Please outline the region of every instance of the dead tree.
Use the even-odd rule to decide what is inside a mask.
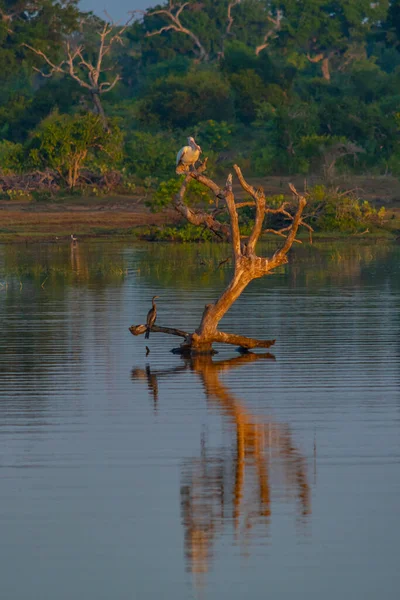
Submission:
[[[268,47],[271,39],[277,38],[277,32],[279,32],[281,28],[281,23],[283,15],[282,11],[278,9],[275,17],[268,15],[267,20],[272,24],[272,28],[268,30],[264,36],[262,43],[255,48],[255,53],[258,57],[261,51]]]
[[[85,45],[68,40],[65,42],[64,49],[65,58],[57,64],[44,52],[27,44],[22,44],[43,59],[50,69],[46,72],[35,67],[33,68],[47,79],[57,73],[69,76],[90,94],[96,112],[101,117],[104,127],[108,130],[108,123],[101,100],[102,95],[111,91],[122,77],[118,74],[110,81],[101,81],[103,74],[111,69],[106,67],[104,61],[115,45],[123,43],[122,36],[133,18],[132,16],[123,26],[117,26],[111,21],[107,22],[97,31],[99,42],[95,53],[95,57],[91,60],[85,51]]]
[[[13,3],[13,11],[7,12],[0,7],[0,20],[5,26],[8,33],[13,34],[12,23],[18,19],[21,19],[25,16],[29,14],[30,15],[37,12],[39,8],[39,3],[34,0],[30,1],[25,1],[23,0],[19,2]]]
[[[218,323],[252,280],[266,275],[278,267],[288,262],[287,254],[295,241],[299,226],[303,225],[312,230],[302,219],[303,210],[306,204],[305,198],[291,185],[292,192],[298,200],[297,210],[292,214],[288,209],[289,203],[285,202],[278,208],[267,207],[267,199],[262,188],[256,189],[245,180],[239,167],[234,165],[235,172],[243,189],[253,200],[236,203],[232,188],[232,174],[229,175],[225,187],[221,188],[212,180],[204,175],[206,160],[199,168],[188,173],[175,199],[175,207],[190,223],[206,227],[231,244],[234,269],[232,278],[228,286],[214,303],[206,305],[198,328],[195,332],[190,333],[172,328],[153,325],[150,331],[176,335],[185,339],[178,351],[184,354],[213,353],[212,344],[217,343],[233,344],[246,349],[253,348],[269,348],[276,340],[263,340],[250,338],[235,334],[218,331]],[[216,198],[222,200],[229,215],[230,227],[216,219],[223,209],[216,209],[213,214],[202,211],[196,211],[187,206],[184,201],[185,192],[189,183],[193,178],[211,190]],[[256,253],[256,245],[263,230],[265,216],[269,214],[278,215],[289,222],[278,229],[267,229],[284,238],[284,242],[270,258],[259,257]],[[251,206],[255,208],[255,216],[253,229],[249,237],[244,238],[240,235],[238,209]],[[142,335],[146,330],[146,324],[130,327],[132,335]]]
[[[159,15],[166,18],[169,22],[169,24],[164,26],[157,30],[147,32],[145,37],[150,37],[161,34],[168,31],[174,31],[182,33],[190,37],[193,41],[197,49],[198,57],[200,61],[208,61],[208,54],[197,35],[192,31],[183,25],[180,19],[181,14],[185,7],[190,6],[189,2],[175,4],[173,0],[169,0],[169,7],[167,8],[152,11],[145,14],[148,17]]]

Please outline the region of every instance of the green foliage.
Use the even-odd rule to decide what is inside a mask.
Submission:
[[[211,241],[215,237],[209,229],[202,227],[198,227],[188,223],[180,227],[173,227],[167,226],[158,231],[154,234],[154,238],[160,241],[196,242],[201,241]]]
[[[102,20],[94,15],[79,13],[78,0],[18,0],[0,0],[2,14],[18,13],[10,20],[0,19],[0,169],[14,174],[27,169],[55,169],[68,187],[84,184],[73,171],[89,170],[99,174],[118,168],[125,176],[150,192],[163,181],[156,193],[154,207],[169,204],[176,153],[190,135],[194,135],[209,160],[209,174],[240,160],[249,176],[323,173],[332,181],[336,165],[341,171],[387,173],[400,177],[400,10],[397,2],[360,0],[284,0],[280,1],[244,0],[230,7],[232,20],[227,31],[228,0],[188,0],[179,16],[185,31],[170,30],[168,16],[148,10],[123,33],[123,44],[114,44],[103,64],[123,76],[116,89],[102,96],[103,107],[112,127],[112,135],[104,131],[94,115],[78,115],[93,108],[88,92],[76,79],[58,74],[41,78],[36,69],[51,71],[42,58],[27,48],[25,44],[42,51],[57,65],[65,58],[63,43],[70,36],[84,45],[84,56],[95,62]],[[350,155],[337,148],[341,145],[361,149]],[[113,79],[106,71],[100,78],[99,86]],[[277,28],[273,25],[279,10],[282,17]],[[169,8],[168,0],[160,0],[159,8]],[[77,65],[76,75],[83,76],[82,66]],[[266,40],[265,49],[255,51]],[[6,141],[23,146],[6,146]],[[122,132],[125,140],[122,153]]]
[[[22,169],[23,153],[21,144],[16,144],[6,140],[0,141],[0,172],[6,175],[20,172]]]
[[[153,195],[149,204],[152,210],[156,212],[170,205],[181,187],[184,177],[183,175],[182,177],[170,179],[166,181],[162,181],[156,191]],[[185,201],[190,205],[197,204],[201,204],[205,205],[214,203],[214,199],[212,198],[211,194],[207,188],[199,182],[192,180],[187,187],[185,197]]]
[[[149,125],[161,124],[173,127],[184,128],[195,125],[200,121],[214,119],[218,121],[233,117],[233,105],[229,83],[214,69],[194,69],[183,75],[170,75],[165,78],[157,79],[149,88],[141,99],[138,105],[138,118],[141,123]]]
[[[340,194],[335,190],[331,190],[322,185],[318,185],[311,189],[309,193],[307,209],[307,215],[311,217],[308,221],[317,230],[337,232],[355,233],[361,231],[371,225],[382,225],[384,219],[386,214],[385,208],[376,209],[370,205],[369,201],[362,201],[356,197],[349,194]]]
[[[153,134],[148,132],[134,131],[128,138],[125,145],[125,165],[129,173],[133,174],[142,180],[150,176],[158,178],[162,178],[170,176],[174,172],[177,149],[177,143],[172,136],[161,133]]]
[[[232,135],[234,132],[234,126],[224,121],[218,122],[212,119],[198,124],[199,137],[203,150],[208,152],[209,150],[219,152],[225,150],[231,145]]]
[[[34,169],[54,169],[65,181],[69,188],[74,188],[78,181],[83,167],[85,166],[101,173],[116,167],[121,159],[122,134],[116,127],[112,131],[106,131],[99,117],[91,113],[84,115],[61,115],[54,113],[42,122],[33,135],[26,147],[28,165]]]

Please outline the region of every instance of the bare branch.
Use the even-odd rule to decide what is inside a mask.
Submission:
[[[267,17],[269,22],[272,23],[273,27],[267,31],[263,39],[263,41],[260,45],[255,48],[255,53],[258,57],[261,51],[268,47],[270,38],[271,39],[277,38],[277,33],[281,28],[281,22],[283,15],[282,11],[278,9],[275,18],[270,15]]]
[[[229,35],[231,32],[231,30],[234,20],[232,16],[232,10],[236,5],[240,4],[241,0],[231,0],[233,1],[228,4],[227,14],[227,18],[228,22],[226,30],[226,35]]]
[[[274,258],[280,258],[286,255],[290,248],[296,238],[297,231],[300,224],[303,210],[307,202],[305,198],[300,194],[297,191],[293,184],[290,183],[289,186],[293,194],[298,198],[299,202],[297,211],[295,217],[294,217],[292,226],[288,235],[285,243],[282,248],[275,253]]]
[[[169,331],[163,328],[153,330],[185,337],[185,341],[178,352],[185,354],[212,353],[212,344],[216,342],[239,345],[243,348],[270,347],[275,340],[259,340],[218,331],[219,322],[251,281],[267,274],[279,266],[288,262],[286,255],[296,240],[297,229],[302,222],[302,213],[306,201],[291,184],[290,189],[299,199],[299,205],[294,218],[285,208],[286,202],[278,209],[266,209],[266,196],[262,189],[254,189],[244,178],[239,167],[235,165],[235,171],[243,188],[254,197],[254,202],[240,203],[240,206],[249,205],[256,207],[255,223],[247,244],[241,244],[241,240],[237,208],[233,192],[232,175],[228,176],[225,187],[221,189],[215,182],[203,174],[208,161],[204,161],[197,169],[191,171],[187,174],[175,199],[175,208],[193,224],[202,225],[230,240],[234,261],[234,270],[231,281],[216,301],[205,306],[199,327],[191,335],[184,332]],[[187,187],[192,178],[209,188],[219,198],[224,200],[230,217],[230,232],[227,231],[227,225],[218,221],[213,214],[202,211],[194,211],[185,204],[184,199]],[[268,211],[282,214],[292,222],[274,233],[286,239],[284,245],[270,258],[258,257],[255,252],[255,247],[262,230],[263,220]],[[130,328],[133,334],[140,335],[146,330],[145,325]]]
[[[246,349],[259,348],[268,348],[275,344],[275,340],[261,340],[224,332],[216,331],[213,337],[213,341],[219,343],[225,343],[239,346]],[[175,328],[160,326],[154,324],[150,330],[153,333],[162,333],[177,336],[187,339],[191,338],[189,333]],[[135,336],[143,335],[147,329],[147,325],[141,324],[142,325],[132,326],[129,329],[131,333]]]
[[[257,193],[255,189],[249,184],[248,184],[244,178],[240,168],[238,165],[234,165],[234,167],[236,174],[243,189],[256,200],[257,198]],[[247,203],[241,203],[240,206],[248,206],[251,204]]]
[[[208,55],[198,36],[194,34],[191,30],[185,27],[180,20],[180,16],[185,7],[189,5],[189,1],[178,5],[175,5],[170,1],[168,9],[161,9],[152,11],[147,13],[147,16],[161,15],[167,18],[170,22],[170,24],[162,27],[158,30],[146,33],[146,37],[151,37],[155,35],[159,35],[167,31],[173,30],[177,32],[180,32],[190,37],[193,41],[198,50],[200,60],[208,60]],[[175,15],[173,11],[176,9]]]
[[[251,185],[246,182],[238,165],[234,165],[234,168],[240,183],[245,191],[251,195],[255,199],[256,211],[255,223],[247,245],[247,250],[248,254],[253,254],[255,251],[255,247],[261,233],[265,214],[266,199],[263,191],[260,187],[257,191]]]
[[[263,231],[263,233],[272,233],[276,235],[280,236],[286,239],[288,237],[283,233],[286,231],[290,230],[291,226],[288,226],[288,227],[277,230],[272,228],[268,228]],[[294,239],[294,242],[300,243],[301,244],[302,242],[300,240]]]
[[[181,330],[175,328],[165,327],[160,326],[153,324],[149,331],[156,333],[163,333],[171,335],[180,336],[178,337],[189,338],[190,334]],[[131,326],[129,329],[132,334],[136,336],[144,334],[148,328],[146,324],[142,324],[137,326]]]
[[[100,116],[106,129],[108,129],[107,121],[100,98],[101,95],[111,91],[121,79],[120,75],[116,75],[112,81],[105,81],[99,84],[99,80],[102,73],[113,70],[103,66],[104,59],[111,51],[114,44],[118,43],[122,44],[122,36],[134,17],[133,12],[123,26],[119,27],[115,32],[115,27],[112,21],[104,23],[103,27],[97,32],[99,36],[99,44],[96,58],[92,63],[84,54],[85,48],[82,44],[72,48],[70,41],[66,41],[64,50],[65,58],[60,64],[56,64],[50,59],[46,53],[27,44],[22,44],[41,57],[50,68],[50,72],[46,73],[36,67],[32,67],[44,77],[50,77],[55,73],[60,73],[68,76],[78,83],[79,86],[86,89],[91,94],[95,110]]]
[[[213,341],[219,343],[225,343],[234,345],[238,346],[242,348],[250,349],[255,348],[268,348],[275,344],[275,340],[261,340],[247,337],[235,334],[227,333],[219,331],[216,331],[213,337]]]
[[[189,183],[193,176],[192,172],[186,176],[179,191],[174,198],[174,208],[192,224],[198,226],[205,226],[222,239],[230,239],[230,231],[229,226],[218,221],[209,213],[201,211],[195,211],[185,204],[184,197]],[[215,184],[206,178],[200,180],[206,185],[205,181],[209,182],[214,185],[212,187],[208,186],[214,193],[222,195],[222,190]]]
[[[99,87],[100,93],[106,93],[112,90],[121,78],[119,75],[117,75],[114,80],[113,82],[102,82]]]
[[[65,64],[65,61],[63,61],[58,65],[54,64],[43,51],[36,49],[28,44],[24,43],[21,45],[25,47],[32,51],[37,55],[44,59],[47,64],[51,67],[51,71],[50,75],[52,75],[54,72],[65,73],[67,72],[61,67]],[[35,70],[41,72],[39,69],[35,68]]]
[[[227,206],[230,217],[231,225],[231,240],[235,261],[236,262],[241,255],[240,236],[239,226],[238,219],[238,214],[235,205],[234,197],[232,191],[232,177],[233,176],[229,175],[224,193]]]
[[[307,58],[310,62],[315,63],[317,63],[321,61],[324,57],[324,53],[320,53],[313,57],[312,58],[308,52],[307,54]]]

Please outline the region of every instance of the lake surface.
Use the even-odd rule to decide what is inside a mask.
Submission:
[[[218,267],[229,251],[221,246],[134,245],[84,242],[73,245],[0,246],[0,565],[0,599],[13,600],[224,599],[398,599],[400,590],[399,546],[400,532],[400,246],[380,242],[372,245],[326,244],[295,248],[285,269],[252,283],[221,323],[221,330],[277,340],[272,354],[238,356],[234,348],[224,347],[211,359],[187,361],[168,352],[178,342],[169,336],[152,333],[149,340],[129,334],[129,325],[143,323],[153,295],[158,294],[158,324],[192,330],[197,327],[204,305],[216,298],[229,278],[229,264]]]

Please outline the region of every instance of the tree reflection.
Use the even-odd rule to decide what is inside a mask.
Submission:
[[[201,379],[209,405],[223,414],[230,425],[232,434],[229,448],[208,448],[207,436],[202,435],[200,456],[189,458],[183,462],[181,473],[181,512],[184,529],[184,545],[188,569],[199,585],[212,562],[214,542],[229,522],[233,525],[236,541],[247,544],[252,530],[267,536],[272,513],[271,502],[273,493],[274,499],[294,501],[298,518],[304,521],[310,513],[310,491],[306,461],[294,443],[289,427],[275,422],[271,419],[262,419],[253,414],[220,380],[220,374],[250,362],[275,359],[270,353],[259,354],[248,353],[232,359],[214,362],[210,356],[201,356],[190,359],[172,370],[152,371],[148,365],[146,370],[138,369],[132,371],[132,379],[145,379],[155,399],[156,379],[172,376],[183,370],[190,369]]]

